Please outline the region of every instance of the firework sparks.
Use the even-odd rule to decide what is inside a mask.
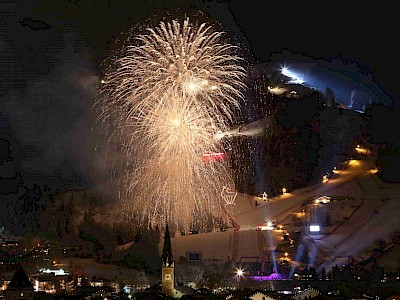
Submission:
[[[125,54],[118,59],[102,81],[101,98],[98,102],[100,120],[106,123],[111,121],[114,132],[112,143],[120,143],[128,161],[126,165],[124,178],[120,182],[123,209],[141,223],[151,227],[164,227],[167,222],[177,229],[188,229],[191,223],[203,228],[216,225],[215,221],[227,218],[221,193],[222,187],[233,184],[227,162],[205,163],[201,160],[203,152],[221,152],[223,147],[220,139],[215,138],[216,134],[227,130],[242,97],[244,70],[239,64],[239,57],[235,55],[235,47],[222,41],[223,32],[214,32],[211,27],[204,24],[195,27],[186,18],[182,24],[175,20],[170,23],[160,23],[159,27],[148,29],[147,34],[137,35],[133,44],[127,48]]]

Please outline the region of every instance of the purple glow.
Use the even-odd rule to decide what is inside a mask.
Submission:
[[[288,278],[288,274],[273,273],[267,276],[248,276],[248,278],[259,282],[269,280],[287,280]]]

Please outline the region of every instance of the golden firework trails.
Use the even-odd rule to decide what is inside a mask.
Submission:
[[[115,60],[115,64],[105,76],[101,90],[104,97],[98,102],[100,109],[100,120],[111,121],[116,134],[119,138],[112,141],[120,144],[128,159],[125,170],[124,179],[120,181],[121,194],[124,210],[149,227],[163,227],[167,222],[177,229],[188,229],[191,224],[209,228],[217,225],[216,220],[227,220],[225,203],[221,196],[222,186],[233,185],[227,161],[206,163],[201,159],[204,153],[222,151],[221,141],[215,138],[218,131],[225,131],[232,120],[235,110],[239,109],[239,101],[242,97],[243,79],[246,71],[239,65],[240,58],[235,55],[236,47],[222,42],[223,32],[216,32],[205,24],[194,26],[186,19],[181,23],[175,20],[169,23],[160,22],[159,27],[148,29],[147,34],[137,35],[132,45],[128,46],[123,56]]]

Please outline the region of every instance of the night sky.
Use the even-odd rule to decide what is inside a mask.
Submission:
[[[95,117],[92,107],[94,103],[101,72],[101,64],[111,50],[115,50],[115,40],[132,26],[146,22],[157,24],[163,17],[186,14],[190,16],[196,15],[220,22],[233,41],[241,44],[243,53],[250,63],[267,63],[271,60],[292,63],[298,60],[309,66],[308,72],[325,79],[333,86],[366,86],[375,96],[399,107],[400,91],[397,76],[399,47],[396,40],[397,17],[395,8],[374,5],[352,8],[336,2],[323,2],[317,7],[298,2],[292,3],[277,1],[266,4],[252,4],[248,1],[130,1],[94,0],[56,1],[34,0],[5,0],[0,3],[0,159],[0,177],[13,178],[19,172],[25,185],[29,187],[36,184],[62,190],[67,186],[82,186],[91,187],[106,181],[110,178],[110,169],[104,165],[106,147],[101,141],[99,133],[92,129]],[[348,102],[348,91],[344,91],[340,98]]]

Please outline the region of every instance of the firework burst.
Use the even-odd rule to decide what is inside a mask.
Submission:
[[[114,131],[112,142],[120,144],[127,158],[123,177],[120,181],[120,195],[125,213],[142,225],[164,227],[166,222],[176,229],[188,229],[191,223],[203,229],[215,227],[221,219],[227,221],[227,208],[221,196],[223,186],[232,186],[233,182],[227,162],[205,163],[201,158],[204,153],[223,150],[223,145],[215,136],[219,130],[223,132],[227,130],[242,97],[244,70],[239,64],[239,57],[235,55],[235,47],[222,41],[223,32],[214,32],[211,27],[204,24],[195,27],[186,19],[181,23],[175,20],[169,23],[160,22],[159,27],[148,29],[147,34],[136,35],[133,45],[128,46],[123,56],[116,59],[113,66],[105,75],[101,89],[101,96],[97,104],[99,109],[99,119],[111,125]]]

